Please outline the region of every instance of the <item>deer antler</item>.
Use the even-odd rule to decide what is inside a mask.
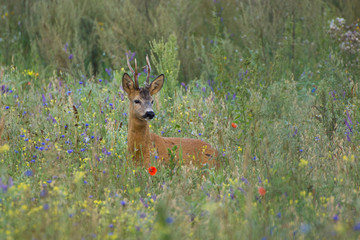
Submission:
[[[151,69],[150,61],[149,60],[148,55],[146,55],[147,70],[147,72],[146,85],[149,86],[149,82]]]
[[[127,62],[129,69],[132,73],[134,77],[135,83],[135,88],[138,89],[139,89],[138,79],[137,68],[137,63],[135,58],[135,72],[131,66],[129,59],[128,54],[126,54],[127,60]]]

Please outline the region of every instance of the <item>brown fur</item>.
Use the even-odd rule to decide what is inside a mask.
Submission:
[[[158,156],[161,161],[168,163],[170,159],[170,155],[168,149],[172,150],[177,145],[176,156],[177,160],[179,160],[181,155],[184,164],[194,164],[198,166],[202,166],[207,163],[211,166],[218,166],[217,158],[218,154],[217,150],[211,147],[211,145],[203,141],[197,139],[181,138],[161,137],[151,132],[150,134],[148,120],[142,117],[147,111],[152,110],[152,95],[156,94],[162,87],[164,79],[164,75],[161,75],[154,80],[151,84],[144,88],[136,88],[136,86],[128,74],[124,74],[122,84],[125,91],[127,92],[130,104],[129,109],[128,136],[128,150],[132,155],[136,165],[141,165],[146,167],[150,166],[151,161],[149,160],[153,157]],[[140,100],[141,104],[135,103],[135,100]]]

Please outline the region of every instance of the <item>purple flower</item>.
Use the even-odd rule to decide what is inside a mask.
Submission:
[[[42,94],[42,98],[43,106],[47,106],[46,99],[44,94]]]
[[[360,222],[358,222],[354,225],[353,229],[356,231],[360,231]]]
[[[68,154],[73,153],[73,150],[71,149],[66,152],[70,153]]]
[[[70,60],[74,59],[73,58],[73,54],[70,54],[68,58]]]
[[[248,181],[245,177],[242,177],[241,179],[245,184],[250,185]]]
[[[9,109],[9,106],[6,106],[5,109]]]
[[[339,219],[339,216],[337,214],[333,216],[333,219],[336,223]]]
[[[347,126],[350,131],[351,133],[352,131],[351,127],[346,119],[344,119],[344,122],[346,126]]]
[[[46,202],[43,206],[44,211],[45,210],[48,210],[49,208],[49,206]]]
[[[134,58],[136,54],[136,52],[131,52],[129,49],[129,53],[128,51],[127,55],[130,56],[129,61],[131,62]]]
[[[40,197],[46,197],[47,195],[47,191],[44,189],[40,191]],[[46,186],[46,185],[45,184],[45,186]]]
[[[187,87],[185,83],[183,81],[181,84],[185,89],[185,91],[187,91]]]
[[[353,124],[348,111],[346,111],[347,117],[349,121],[350,124]]]
[[[106,68],[105,70],[108,75],[111,76],[111,69]]]
[[[123,206],[127,205],[125,204],[127,203],[123,200],[119,203]]]
[[[11,177],[9,177],[8,182],[8,184],[3,184],[2,181],[1,177],[0,179],[0,188],[2,189],[3,193],[7,192],[8,189],[13,186],[13,181]]]
[[[347,135],[346,133],[347,139],[348,140],[346,141],[351,142],[351,139],[348,133]]]
[[[298,129],[296,127],[295,130],[293,134],[293,137],[296,136],[296,135],[298,131]]]
[[[151,197],[154,202],[156,201],[157,197],[156,193],[155,195],[154,193]]]

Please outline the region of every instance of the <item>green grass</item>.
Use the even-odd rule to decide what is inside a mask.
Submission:
[[[288,0],[286,6],[274,0],[261,4],[257,0],[240,3],[236,1],[151,1],[145,5],[128,0],[119,1],[65,1],[59,3],[34,0],[25,2],[14,0],[0,5],[0,120],[0,198],[0,239],[358,239],[360,235],[360,136],[359,131],[360,111],[358,55],[351,53],[359,50],[360,42],[345,36],[350,28],[354,37],[360,33],[359,22],[355,17],[359,6],[356,0],[350,0],[342,5],[325,0],[307,1]],[[220,169],[198,168],[176,164],[164,165],[155,158],[151,160],[158,172],[152,177],[146,168],[134,166],[127,150],[128,99],[121,87],[121,77],[127,69],[124,52],[137,57],[139,66],[145,65],[144,56],[148,54],[153,65],[152,75],[165,74],[165,86],[155,98],[154,109],[157,117],[151,121],[151,131],[166,137],[182,137],[203,139],[219,150]],[[335,18],[346,15],[346,20]],[[142,73],[140,83],[146,80]]]
[[[120,86],[121,72],[115,72],[113,80],[93,78],[80,80],[65,74],[42,80],[31,74],[5,68],[2,82],[5,87],[0,98],[5,125],[2,136],[3,144],[10,146],[0,154],[0,173],[3,189],[0,193],[0,235],[2,239],[42,239],[57,238],[62,239],[147,238],[241,239],[318,238],[356,238],[360,235],[355,229],[360,220],[358,147],[356,118],[358,109],[339,94],[336,101],[326,96],[326,102],[319,104],[318,88],[314,93],[309,89],[302,93],[296,89],[296,83],[292,79],[281,81],[268,87],[264,96],[256,89],[252,89],[248,103],[249,108],[241,110],[242,105],[241,96],[219,97],[204,83],[194,81],[186,90],[179,84],[173,98],[156,98],[155,105],[156,117],[151,123],[151,130],[160,135],[167,136],[201,138],[216,146],[223,157],[220,169],[199,169],[189,166],[176,166],[176,173],[153,158],[151,163],[159,169],[155,176],[150,176],[146,169],[133,166],[126,149],[128,101]],[[330,108],[341,109],[336,128],[329,137],[326,123],[318,121],[317,103],[320,109]],[[352,142],[348,142],[344,133],[346,126],[340,120],[347,117],[345,109],[352,119]],[[266,196],[259,196],[258,187],[266,188]],[[231,126],[232,122],[237,122],[237,129]]]

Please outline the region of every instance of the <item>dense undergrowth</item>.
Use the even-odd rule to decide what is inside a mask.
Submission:
[[[342,6],[350,19],[335,18],[341,12],[325,1],[317,1],[311,6],[306,2],[289,1],[280,14],[272,17],[255,1],[245,3],[216,1],[195,3],[148,1],[149,6],[118,0],[123,8],[116,10],[111,7],[115,0],[100,4],[93,1],[66,1],[55,11],[52,1],[27,1],[29,5],[3,3],[1,47],[0,115],[0,239],[284,239],[358,239],[360,231],[359,93],[359,20],[351,19],[351,10]],[[126,148],[128,107],[127,97],[121,86],[122,74],[128,71],[124,60],[125,52],[143,65],[145,53],[149,53],[154,67],[153,75],[165,73],[165,85],[153,103],[156,117],[151,123],[151,131],[163,136],[202,138],[218,149],[221,156],[220,169],[198,168],[190,166],[164,165],[155,158],[151,161],[158,171],[153,177],[145,168],[133,166]],[[88,26],[93,32],[87,40],[81,37],[80,27]],[[81,4],[87,3],[82,15],[75,15]],[[137,16],[143,25],[132,23],[131,16]],[[205,21],[191,27],[188,22],[201,19]],[[121,21],[112,21],[120,11],[124,16]],[[125,34],[123,28],[139,26]],[[311,17],[319,20],[309,27]],[[274,14],[279,9],[269,2]],[[17,18],[30,20],[14,24]],[[144,83],[145,76],[142,72],[139,82]],[[67,26],[74,31],[66,31],[60,26]],[[156,29],[147,27],[145,21]],[[253,17],[257,12],[262,18]]]

